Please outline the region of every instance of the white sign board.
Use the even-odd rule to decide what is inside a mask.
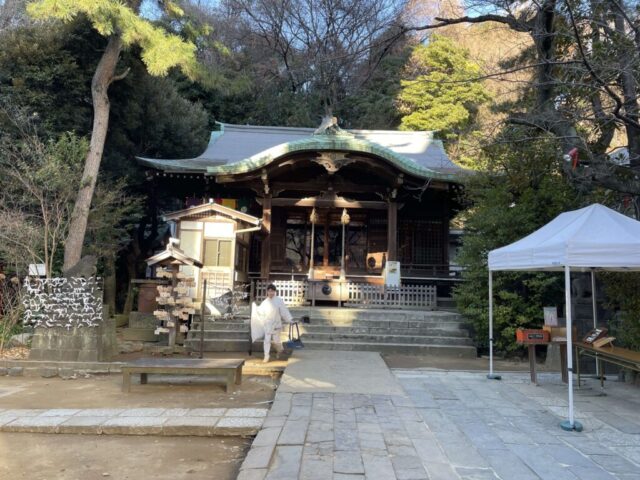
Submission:
[[[29,276],[34,277],[42,277],[46,276],[46,265],[44,264],[29,264],[28,268],[28,272]]]
[[[557,309],[554,305],[554,307],[543,307],[544,315],[544,324],[548,326],[558,326],[558,322]]]
[[[384,272],[385,284],[387,286],[400,286],[401,282],[400,265],[400,261],[387,261]]]

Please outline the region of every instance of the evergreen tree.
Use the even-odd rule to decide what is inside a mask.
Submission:
[[[531,233],[565,211],[577,208],[581,199],[565,178],[555,161],[557,146],[551,137],[525,143],[517,141],[533,133],[525,128],[513,127],[502,132],[494,146],[485,150],[486,171],[475,175],[468,181],[466,193],[470,207],[463,215],[465,222],[465,233],[458,261],[464,267],[463,282],[455,290],[455,298],[459,310],[475,329],[475,337],[480,349],[488,346],[488,278],[487,259],[489,251],[509,244]],[[562,275],[552,273],[510,272],[494,272],[494,334],[496,350],[510,353],[516,349],[515,330],[520,327],[534,326],[539,328],[543,321],[542,305],[562,305],[564,292]]]
[[[402,116],[400,128],[406,130],[436,130],[438,137],[445,141],[445,147],[452,158],[468,166],[473,162],[472,158],[477,152],[469,153],[466,148],[459,149],[459,142],[469,142],[469,137],[473,137],[478,127],[476,120],[479,106],[488,101],[490,97],[484,87],[477,79],[481,74],[480,66],[471,60],[467,51],[455,44],[453,40],[443,36],[433,35],[426,46],[421,44],[415,47],[407,64],[397,99],[398,109]]]

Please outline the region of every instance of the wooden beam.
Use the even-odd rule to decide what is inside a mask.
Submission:
[[[261,248],[261,277],[268,280],[271,264],[271,230],[272,208],[272,199],[270,194],[266,194],[262,200],[263,211],[262,222],[263,232],[265,232],[265,236],[263,238]]]
[[[301,199],[289,198],[276,198],[270,201],[272,206],[295,207],[337,208],[370,209],[382,210],[387,209],[387,203],[383,201],[363,201],[353,200],[353,201],[340,198],[331,199],[313,198],[305,198]]]
[[[332,182],[319,180],[309,180],[311,181],[288,182],[273,182],[272,187],[273,191],[290,191],[313,192],[317,192],[326,191],[330,185],[336,193],[370,193],[385,192],[391,185],[361,185],[351,182],[339,180]]]
[[[398,206],[397,202],[392,200],[388,204],[388,228],[387,251],[387,261],[397,261],[397,230]]]

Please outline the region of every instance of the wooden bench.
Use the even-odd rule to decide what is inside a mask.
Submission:
[[[122,368],[123,379],[122,390],[129,393],[131,386],[131,374],[140,374],[140,384],[146,384],[148,374],[158,374],[201,375],[210,375],[223,376],[225,379],[226,390],[228,393],[234,384],[241,385],[242,369],[245,360],[239,359],[187,359],[143,358],[126,364]]]
[[[580,381],[579,358],[581,354],[595,358],[598,363],[598,370],[600,373],[601,388],[604,388],[604,372],[602,366],[602,362],[606,362],[610,363],[639,372],[640,372],[640,352],[634,351],[619,347],[611,346],[595,347],[592,345],[581,342],[575,342],[577,375],[578,387],[580,386]]]

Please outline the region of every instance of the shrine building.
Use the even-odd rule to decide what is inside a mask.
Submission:
[[[429,285],[440,279],[447,280],[454,275],[450,265],[450,221],[459,208],[458,197],[465,171],[449,159],[440,140],[434,139],[433,132],[415,132],[372,130],[341,130],[334,119],[326,119],[319,129],[221,124],[219,131],[212,132],[208,147],[199,157],[188,159],[137,158],[157,187],[184,200],[184,210],[167,214],[165,218],[177,222],[181,249],[204,264],[196,273],[197,281],[207,278],[216,285],[231,288],[237,282],[254,282],[262,288],[270,281],[289,282],[301,301],[335,301],[347,303],[354,298],[353,287]]]

